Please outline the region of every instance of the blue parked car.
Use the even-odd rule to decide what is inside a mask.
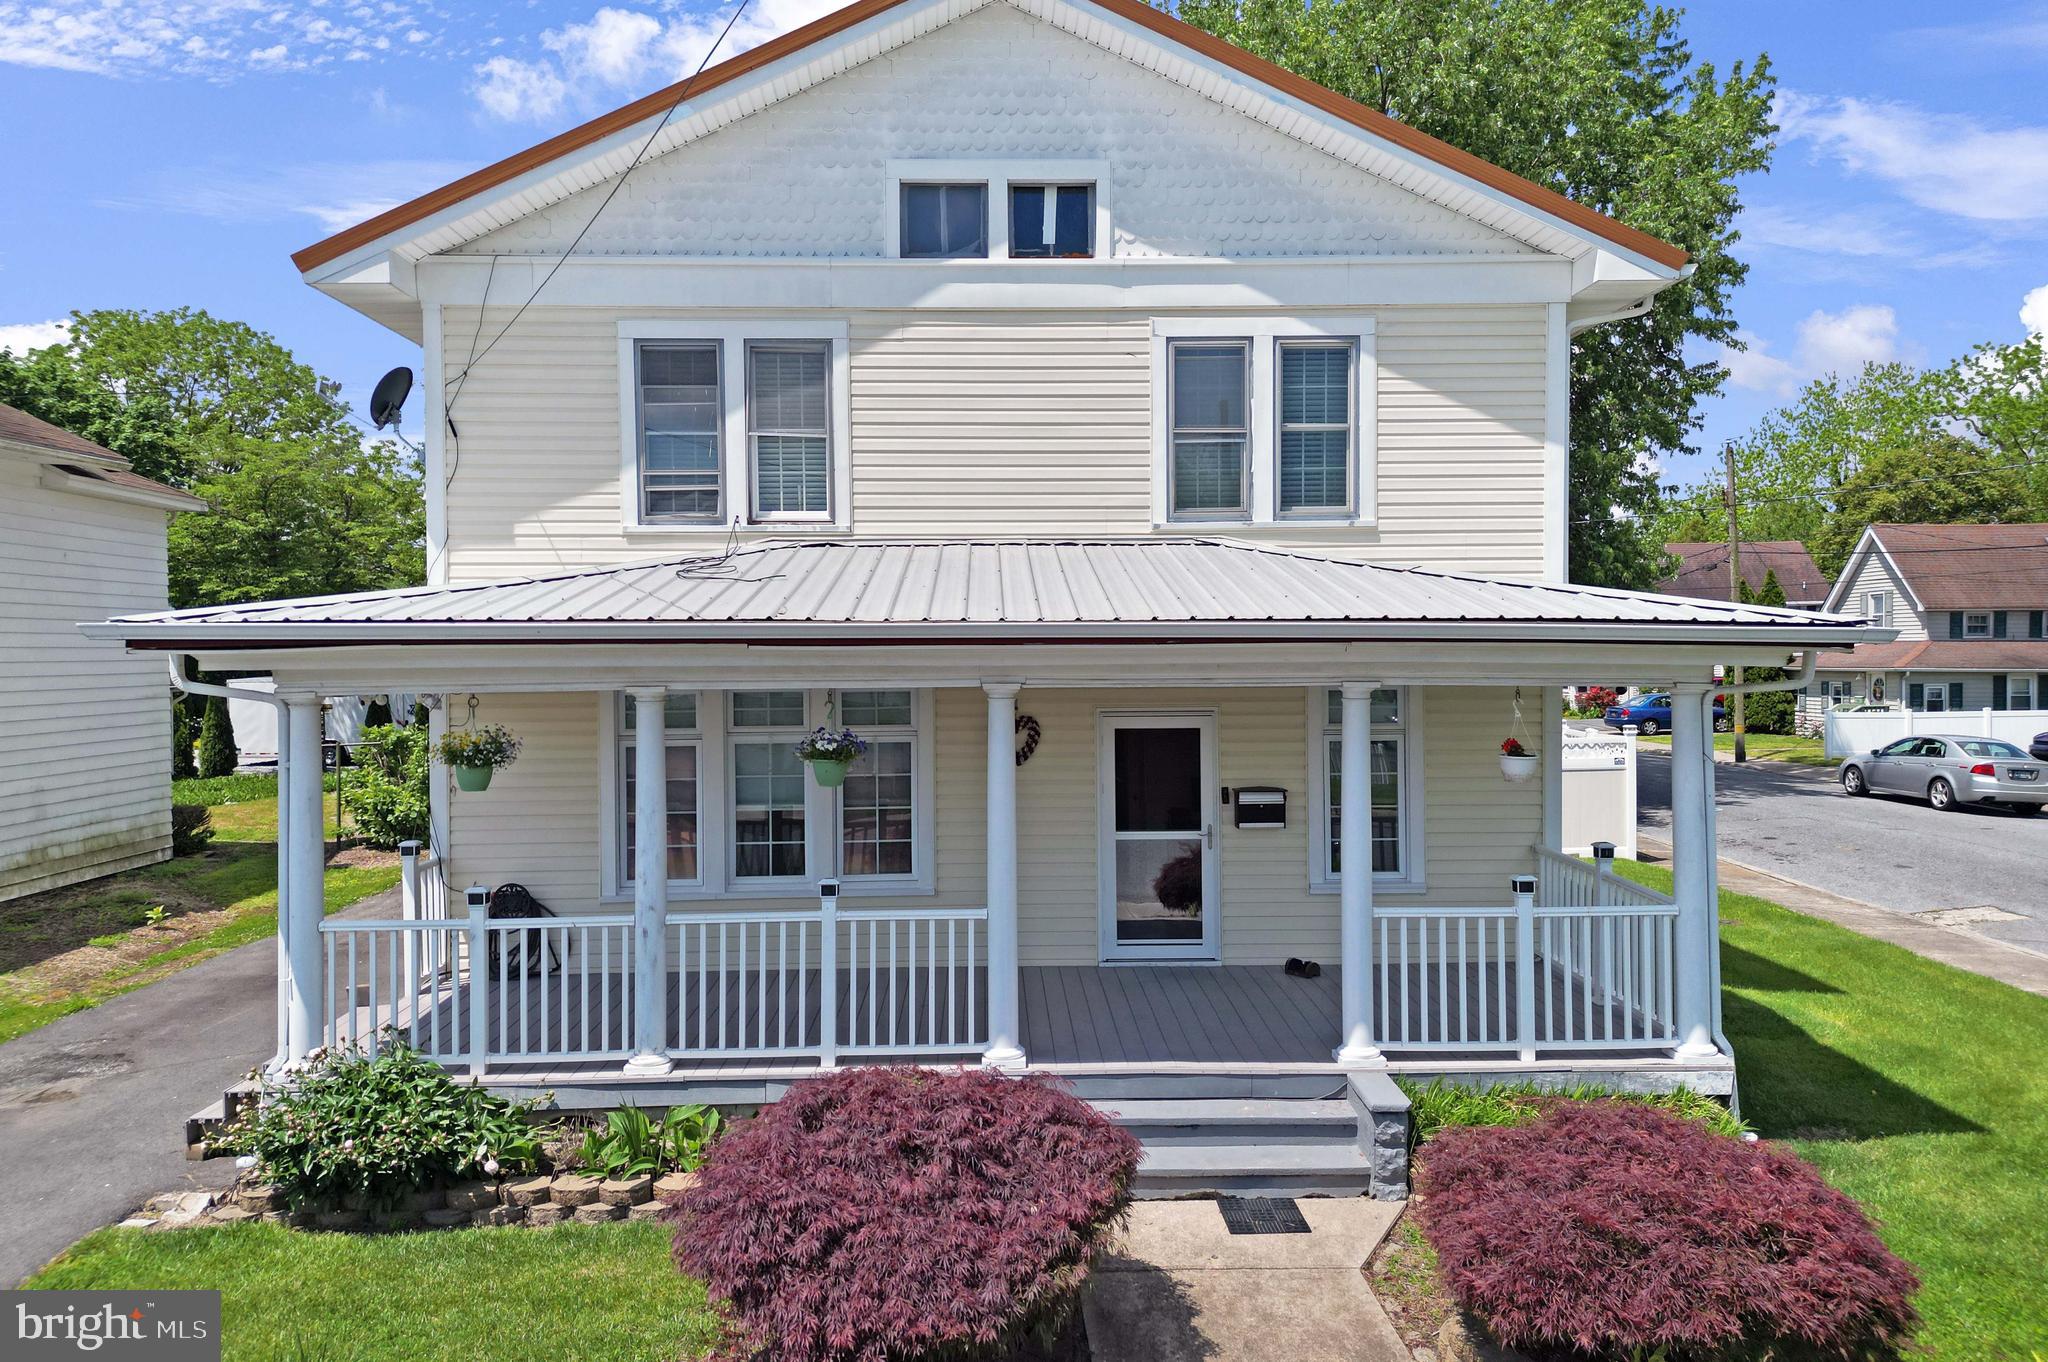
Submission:
[[[1641,695],[1627,702],[1609,706],[1604,712],[1604,722],[1618,730],[1633,723],[1642,735],[1652,736],[1669,731],[1672,718],[1670,693],[1653,692]],[[1717,696],[1713,709],[1713,726],[1716,731],[1728,731],[1732,726],[1721,698]]]

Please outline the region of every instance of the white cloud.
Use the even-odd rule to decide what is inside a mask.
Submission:
[[[0,351],[20,355],[60,343],[68,337],[69,320],[50,320],[40,322],[0,325]]]
[[[652,61],[654,44],[664,31],[661,21],[647,14],[607,7],[598,9],[587,23],[569,25],[542,35],[543,45],[558,56],[570,75],[584,75],[609,85],[623,85],[640,79]]]
[[[528,62],[505,56],[495,56],[475,68],[474,95],[486,113],[504,121],[529,121],[550,117],[560,109],[567,93],[567,86],[551,64]]]
[[[1787,91],[1780,94],[1774,111],[1786,140],[1803,140],[1837,159],[1848,171],[1881,179],[1912,204],[1950,216],[1995,223],[2048,223],[2048,126],[2033,125],[1993,128],[1968,116],[1931,113],[1902,102],[1818,97]]]
[[[2028,292],[2022,302],[2019,313],[2020,319],[2029,336],[2048,336],[2048,285],[2043,285]]]
[[[1770,342],[1752,332],[1737,333],[1748,348],[1715,347],[1711,357],[1729,371],[1730,381],[1739,387],[1789,397],[1807,381],[1830,373],[1852,378],[1868,363],[1884,363],[1900,358],[1895,310],[1882,304],[1852,305],[1837,313],[1816,310],[1798,324],[1795,354],[1790,358],[1771,353]]]
[[[395,160],[359,163],[310,163],[269,172],[250,173],[214,166],[168,170],[126,196],[96,200],[97,207],[150,212],[172,212],[227,222],[264,222],[308,218],[330,233],[361,221],[437,185],[452,180],[471,167],[459,162]]]
[[[223,80],[246,73],[313,68],[337,62],[373,60],[393,47],[389,34],[412,28],[431,39],[435,25],[452,22],[451,13],[424,0],[385,0],[375,12],[359,6],[349,12],[359,23],[340,23],[324,12],[331,0],[0,0],[0,64],[50,68],[119,77],[176,74]]]

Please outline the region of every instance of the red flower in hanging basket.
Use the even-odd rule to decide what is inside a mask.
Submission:
[[[1525,749],[1519,740],[1513,737],[1509,737],[1501,745],[1502,755],[1518,757],[1528,755]]]

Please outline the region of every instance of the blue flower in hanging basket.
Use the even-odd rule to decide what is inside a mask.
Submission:
[[[821,787],[836,788],[843,784],[848,769],[868,748],[867,742],[850,729],[833,730],[820,726],[795,745],[795,754],[810,766],[814,778]]]

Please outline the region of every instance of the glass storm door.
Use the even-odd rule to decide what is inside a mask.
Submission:
[[[1101,718],[1099,812],[1100,835],[1101,947],[1104,959],[1216,959],[1218,892],[1214,723],[1212,715],[1106,715]]]

